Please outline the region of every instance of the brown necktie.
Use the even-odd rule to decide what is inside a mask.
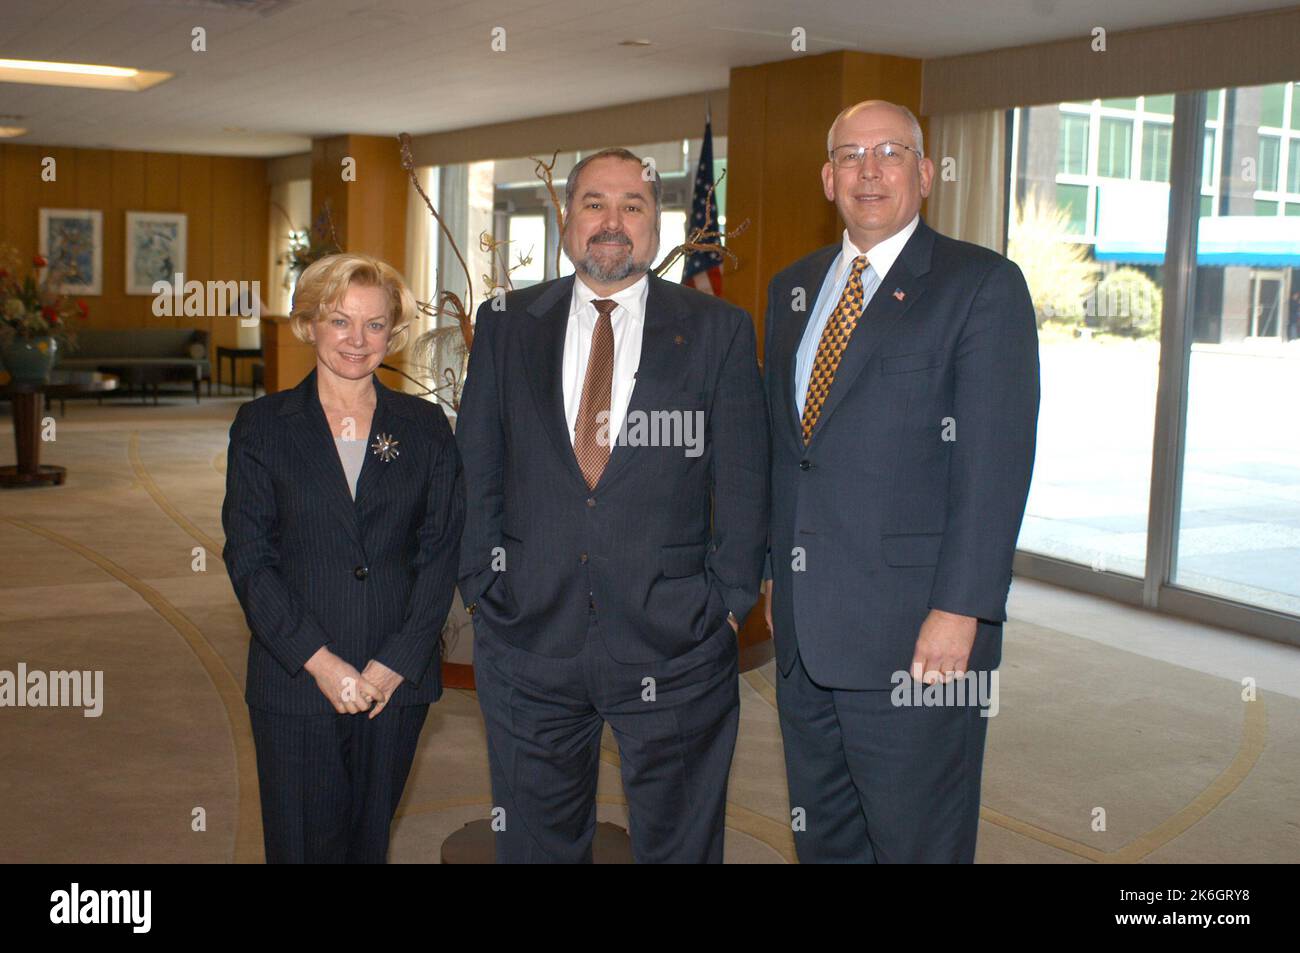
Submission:
[[[575,428],[574,451],[581,470],[589,488],[595,488],[608,461],[614,435],[610,433],[610,413],[614,356],[614,340],[610,315],[616,304],[614,300],[596,299],[591,302],[599,313],[593,335]]]

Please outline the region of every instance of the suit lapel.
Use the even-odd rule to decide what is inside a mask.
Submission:
[[[354,540],[361,541],[354,506],[331,430],[319,400],[316,385],[318,371],[314,369],[289,395],[281,406],[280,415],[290,418],[288,430],[301,458],[317,477],[328,505],[338,516]]]
[[[652,411],[664,409],[664,397],[678,387],[691,343],[689,330],[678,300],[670,294],[663,279],[650,275],[645,311],[641,350],[635,381],[628,405],[626,421],[636,410],[647,415]],[[634,457],[638,448],[617,443],[611,449],[611,456],[597,485],[597,489],[607,485]]]
[[[373,380],[377,398],[361,472],[357,481],[355,508],[359,507],[375,493],[382,479],[393,469],[404,461],[408,469],[414,465],[411,461],[416,439],[421,436],[402,426],[407,419],[401,412],[393,392],[374,376]],[[383,434],[396,442],[393,448],[398,454],[385,462],[374,449],[379,434]]]
[[[867,365],[871,357],[885,339],[900,323],[903,317],[925,291],[934,233],[921,221],[888,273],[883,279],[856,325],[839,363],[830,389],[812,433],[810,443],[815,441],[835,409]]]
[[[523,347],[528,378],[542,421],[542,425],[556,452],[572,475],[585,487],[586,483],[575,457],[565,415],[562,378],[563,356],[574,280],[572,275],[558,280],[526,309],[536,319],[529,331],[529,339]]]

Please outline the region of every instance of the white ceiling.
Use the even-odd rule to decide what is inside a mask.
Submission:
[[[792,57],[790,29],[804,27],[810,54],[848,48],[925,58],[1081,36],[1100,25],[1112,31],[1278,8],[1281,0],[835,0],[514,0],[268,0],[280,7],[269,15],[240,8],[266,0],[0,0],[0,57],[86,62],[174,72],[175,78],[144,92],[126,93],[0,83],[0,125],[23,125],[31,131],[17,142],[179,152],[268,156],[306,151],[313,136],[346,132],[383,134],[431,132],[726,87],[730,68]],[[207,31],[207,52],[191,52],[191,30],[199,25]],[[506,29],[506,53],[491,52],[491,30]],[[619,47],[618,40],[653,40],[651,47]]]

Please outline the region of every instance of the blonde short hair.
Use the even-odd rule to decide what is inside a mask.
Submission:
[[[388,353],[400,352],[405,346],[410,327],[417,314],[415,299],[399,272],[387,263],[368,255],[347,253],[324,256],[306,268],[299,277],[294,292],[290,317],[291,330],[297,338],[305,343],[312,343],[310,329],[313,323],[324,319],[327,313],[339,304],[351,285],[380,288],[386,293],[389,303],[390,335]]]

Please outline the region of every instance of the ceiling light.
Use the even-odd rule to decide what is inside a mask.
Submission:
[[[33,84],[127,91],[140,91],[172,77],[171,73],[102,65],[10,59],[0,59],[0,82]]]
[[[620,41],[618,45],[623,46],[646,47],[652,45],[652,41],[648,39],[627,39]]]
[[[28,130],[22,127],[6,126],[0,126],[0,138],[12,138],[24,135]]]

